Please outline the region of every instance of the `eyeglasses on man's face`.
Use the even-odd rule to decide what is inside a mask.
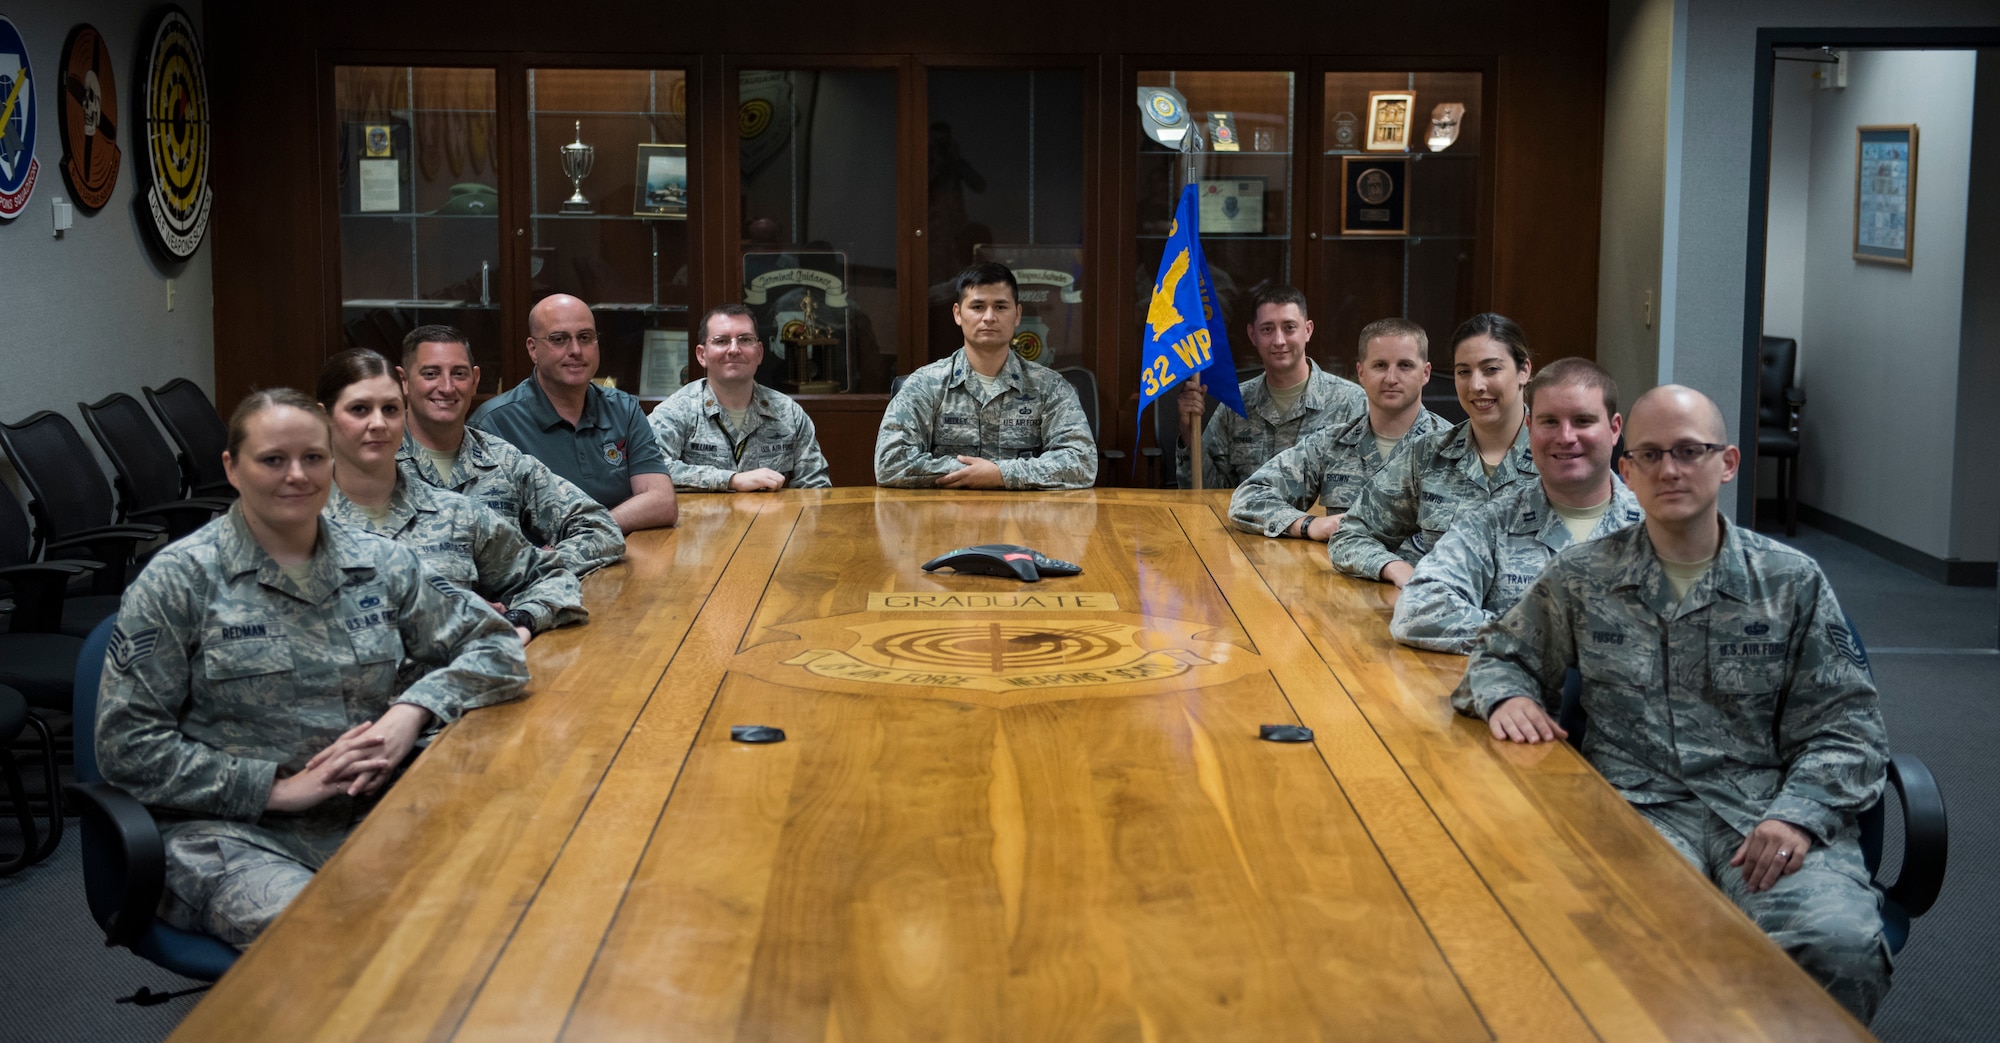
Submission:
[[[559,331],[537,339],[559,350],[565,350],[572,342],[587,347],[597,343],[598,337],[596,331],[587,329],[572,334],[566,331]]]
[[[1657,448],[1628,449],[1624,454],[1625,458],[1646,469],[1656,468],[1664,458],[1671,456],[1680,466],[1692,466],[1714,453],[1721,452],[1729,447],[1725,444],[1701,443],[1687,443],[1665,449]]]
[[[746,351],[757,346],[760,342],[760,338],[754,334],[739,334],[732,337],[725,335],[717,335],[708,339],[705,343],[710,347],[717,350],[725,350],[733,344],[736,348]]]

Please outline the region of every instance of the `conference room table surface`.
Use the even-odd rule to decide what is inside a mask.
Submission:
[[[438,737],[314,881],[182,1023],[175,1039],[380,1040],[1574,1040],[1867,1038],[1867,1033],[1632,811],[1567,744],[1504,745],[1448,705],[1464,660],[1398,647],[1386,635],[1395,589],[1334,574],[1321,544],[1241,533],[1227,523],[1227,493],[1136,490],[1018,493],[848,489],[683,497],[678,528],[633,534],[625,561],[585,580],[590,623],[536,638],[526,699],[469,714]],[[1083,566],[1081,575],[1038,582],[921,570],[933,555],[978,542],[1024,544]],[[732,742],[739,724],[782,728],[778,743]],[[1265,724],[1310,727],[1311,742],[1263,741]]]

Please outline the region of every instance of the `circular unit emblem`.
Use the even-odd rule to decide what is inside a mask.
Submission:
[[[11,20],[0,15],[0,219],[14,219],[24,210],[33,192],[39,173],[39,162],[35,155],[37,136],[37,82],[32,72],[25,42]]]
[[[1104,661],[1130,657],[1134,649],[1113,629],[1080,627],[1056,629],[1037,625],[992,625],[974,624],[907,631],[878,638],[868,648],[887,661],[935,667],[980,669],[1000,673],[1042,669],[1081,668]]]
[[[1148,104],[1150,112],[1157,121],[1164,126],[1174,126],[1181,122],[1183,114],[1176,99],[1172,95],[1162,91],[1154,91],[1149,95]]]
[[[193,254],[205,236],[212,200],[209,161],[210,105],[200,47],[191,23],[179,7],[163,8],[149,36],[151,44],[141,57],[135,89],[135,108],[139,128],[133,142],[144,154],[138,165],[140,188],[152,220],[147,226],[160,250],[172,260],[184,260]]]
[[[100,33],[92,26],[80,24],[73,29],[64,49],[62,90],[60,95],[61,125],[64,154],[61,170],[76,204],[88,211],[96,211],[108,203],[117,181],[121,155],[117,142],[117,93],[111,57]]]
[[[754,98],[744,101],[739,108],[739,138],[750,139],[760,136],[769,126],[773,118],[774,107],[770,101],[762,98]]]
[[[1365,170],[1356,179],[1356,191],[1362,201],[1371,206],[1380,205],[1392,196],[1394,185],[1391,176],[1379,168]]]
[[[1030,330],[1021,330],[1012,339],[1009,346],[1026,361],[1039,361],[1043,353],[1044,343],[1040,335]]]

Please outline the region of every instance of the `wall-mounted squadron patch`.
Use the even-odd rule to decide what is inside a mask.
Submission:
[[[74,202],[87,212],[99,210],[108,203],[116,184],[122,155],[117,143],[118,115],[116,85],[111,56],[101,34],[92,26],[81,23],[73,28],[64,46],[59,109],[64,153],[61,170]]]
[[[212,199],[209,157],[211,106],[199,44],[193,26],[179,6],[163,8],[145,39],[151,43],[141,54],[134,93],[138,130],[133,140],[144,156],[138,167],[139,190],[152,220],[143,222],[162,253],[171,261],[185,260],[195,252],[205,235]]]
[[[32,71],[25,41],[10,19],[0,16],[0,219],[14,219],[24,210],[33,192],[39,172],[39,163],[36,157],[38,83]]]

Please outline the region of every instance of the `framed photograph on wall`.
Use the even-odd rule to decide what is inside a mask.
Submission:
[[[1405,236],[1409,234],[1409,158],[1399,157],[1342,156],[1341,161],[1342,197],[1340,230],[1342,235]]]
[[[1916,124],[1902,125],[1865,125],[1857,128],[1857,161],[1853,257],[1856,261],[1905,267],[1912,267],[1914,222],[1917,185],[1918,129]]]
[[[638,145],[637,168],[635,175],[635,215],[676,219],[685,219],[687,215],[688,189],[686,145],[646,143]]]
[[[1365,151],[1407,151],[1410,138],[1410,123],[1415,104],[1415,93],[1410,91],[1369,91],[1367,135],[1365,141]]]
[[[1264,232],[1264,202],[1267,179],[1261,176],[1229,178],[1203,178],[1198,183],[1198,210],[1201,234],[1258,235]]]

